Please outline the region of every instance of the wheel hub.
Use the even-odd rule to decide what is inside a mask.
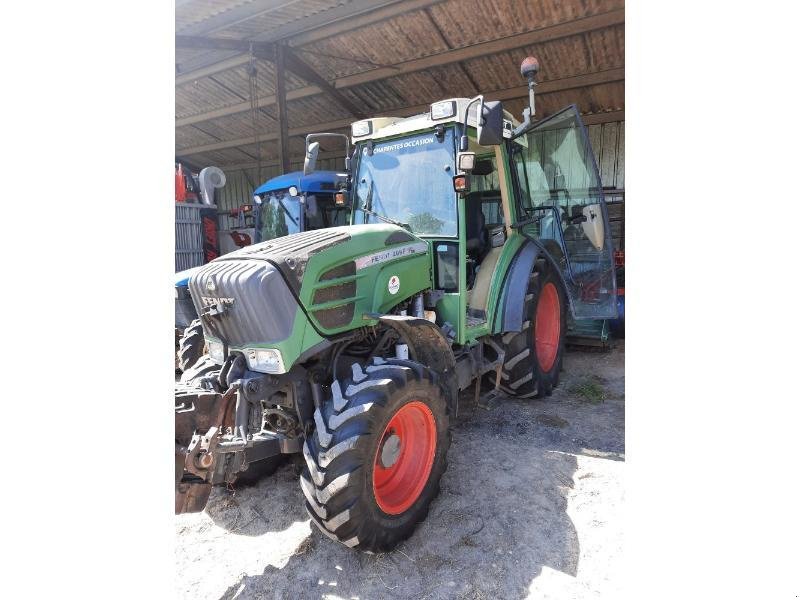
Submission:
[[[380,460],[382,468],[390,468],[396,463],[400,455],[401,445],[400,437],[393,432],[392,432],[387,436],[384,439],[380,453]]]
[[[394,413],[384,430],[374,458],[373,467],[373,490],[376,502],[382,511],[391,515],[399,515],[410,509],[422,493],[432,470],[436,450],[437,434],[436,421],[429,407],[422,402],[415,400],[404,405]]]
[[[545,372],[550,371],[554,364],[558,353],[560,338],[561,321],[560,302],[557,289],[551,281],[543,286],[538,300],[535,318],[534,341],[537,358],[541,369]]]

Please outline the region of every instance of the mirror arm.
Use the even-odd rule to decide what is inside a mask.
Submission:
[[[468,119],[469,108],[476,102],[480,102],[479,108],[476,114],[476,129],[480,124],[481,120],[483,119],[482,108],[484,99],[483,95],[478,95],[470,100],[465,109],[463,125],[463,132],[460,141],[459,149],[463,152],[468,151],[468,139],[467,135]]]
[[[530,107],[526,107],[523,111],[523,120],[521,124],[512,131],[512,135],[511,140],[517,137],[528,129],[532,123]]]
[[[345,139],[345,170],[349,172],[350,143],[350,138],[346,134],[336,133],[329,133],[325,132],[323,133],[314,133],[306,135],[305,144],[306,156],[308,156],[308,152],[311,141],[318,138],[327,137],[340,137]]]

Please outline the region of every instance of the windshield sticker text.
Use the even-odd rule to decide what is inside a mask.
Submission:
[[[433,143],[436,139],[434,135],[429,137],[408,139],[400,141],[384,146],[374,148],[373,154],[400,150],[401,149],[422,146]]]

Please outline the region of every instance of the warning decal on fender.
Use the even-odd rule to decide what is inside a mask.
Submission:
[[[388,290],[390,294],[394,295],[399,291],[400,285],[400,281],[398,275],[392,275],[389,280],[388,285]]]

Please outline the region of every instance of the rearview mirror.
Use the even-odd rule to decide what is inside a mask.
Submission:
[[[311,142],[308,146],[305,157],[304,162],[304,166],[303,171],[304,175],[308,175],[314,172],[318,154],[319,152],[319,142]]]
[[[477,125],[477,141],[480,146],[490,146],[502,144],[503,120],[503,114],[502,103],[499,101],[481,102],[480,108],[482,116]]]

